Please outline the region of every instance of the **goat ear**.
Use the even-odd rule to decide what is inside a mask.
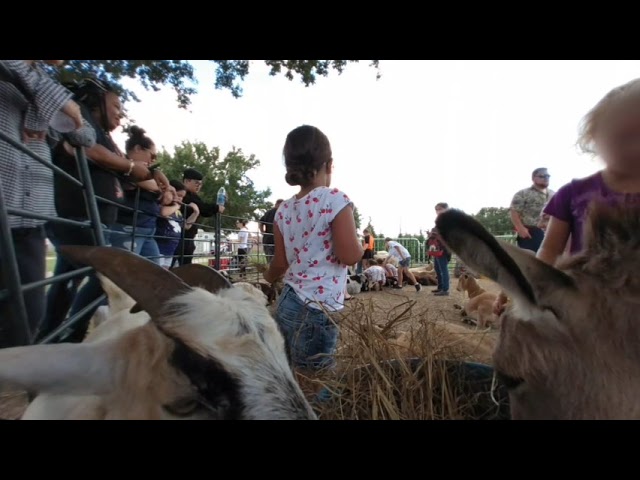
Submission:
[[[188,285],[192,287],[200,287],[212,293],[216,293],[220,290],[226,288],[231,288],[232,286],[228,279],[216,270],[207,266],[199,264],[185,264],[172,269],[170,271]],[[136,313],[144,309],[137,303],[130,309],[130,313]]]
[[[93,343],[38,345],[0,349],[0,384],[4,382],[22,387],[31,393],[40,393],[82,395],[101,395],[110,392],[113,383],[115,341]]]
[[[572,279],[560,271],[535,258],[533,253],[499,241],[492,235],[477,221],[459,210],[452,209],[441,214],[436,220],[436,224],[444,241],[461,260],[475,271],[484,275],[497,283],[512,296],[533,305],[537,305],[541,294],[559,288],[574,288],[574,283]]]
[[[136,301],[153,318],[158,318],[162,316],[165,304],[176,296],[192,289],[174,274],[147,259],[126,250],[109,247],[61,246],[59,249],[60,253],[74,263],[89,265],[108,278],[116,285]]]

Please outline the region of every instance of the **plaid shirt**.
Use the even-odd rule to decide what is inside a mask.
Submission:
[[[16,142],[23,142],[22,133],[25,128],[37,132],[49,131],[49,124],[52,118],[72,97],[72,93],[52,79],[37,66],[31,66],[22,60],[0,60],[5,68],[9,70],[20,84],[22,88],[31,98],[26,98],[22,91],[13,84],[6,81],[0,81],[0,130]],[[5,204],[9,207],[35,212],[45,215],[56,216],[53,187],[53,171],[0,139],[0,180]],[[95,141],[95,131],[86,123],[85,126],[65,136],[74,145],[92,146]],[[47,162],[51,162],[51,150],[47,139],[30,139],[24,145]],[[42,220],[30,219],[9,215],[10,228],[34,228],[46,222]],[[57,141],[62,137],[56,132],[49,140]]]

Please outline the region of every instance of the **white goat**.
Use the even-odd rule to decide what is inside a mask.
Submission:
[[[16,384],[38,395],[25,412],[23,419],[317,419],[302,393],[287,362],[283,339],[264,302],[242,288],[234,288],[214,270],[206,267],[208,279],[191,278],[195,268],[179,276],[127,251],[105,247],[63,247],[60,252],[75,263],[91,265],[139,303],[129,310],[114,311],[129,303],[113,302],[113,315],[96,327],[83,343],[27,346],[0,350],[0,381]]]

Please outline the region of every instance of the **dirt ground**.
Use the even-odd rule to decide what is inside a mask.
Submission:
[[[459,279],[451,278],[450,296],[435,296],[431,293],[437,287],[433,286],[422,286],[421,292],[416,292],[413,286],[406,285],[402,290],[386,289],[380,292],[366,292],[358,294],[354,297],[361,300],[372,300],[376,310],[382,318],[386,318],[387,312],[408,300],[416,300],[416,310],[428,309],[430,318],[434,320],[443,320],[462,325],[467,325],[461,321],[460,309],[456,309],[454,305],[463,306],[465,299],[460,291],[455,290]],[[500,288],[495,283],[485,279],[478,279],[479,285],[487,291],[496,294],[500,293]],[[351,302],[347,302],[346,306],[351,308]]]
[[[348,316],[351,309],[362,308],[363,304],[370,308],[377,323],[383,325],[389,318],[393,312],[403,308],[410,301],[416,301],[412,307],[415,312],[426,313],[429,320],[452,323],[467,328],[471,333],[477,329],[462,322],[460,311],[455,305],[463,306],[465,300],[461,292],[456,291],[458,279],[452,278],[450,295],[446,297],[440,297],[432,295],[433,286],[423,286],[421,292],[416,292],[413,286],[406,286],[401,290],[385,289],[380,292],[371,292],[361,293],[355,296],[354,300],[347,302],[345,312]],[[9,387],[0,385],[0,419],[18,419],[26,407],[27,397],[23,392],[17,392]],[[481,278],[478,282],[482,288],[493,293],[499,293],[499,287],[494,283]],[[398,326],[399,331],[405,331],[418,326],[411,323],[418,321],[416,316]],[[489,363],[487,358],[479,358],[475,360]],[[493,330],[488,335],[497,335],[497,331]]]

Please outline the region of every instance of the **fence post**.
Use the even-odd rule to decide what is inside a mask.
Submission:
[[[180,248],[178,259],[178,265],[184,265],[184,260],[185,240],[186,236],[187,214],[187,205],[183,203],[182,207],[182,211],[183,227],[181,230],[181,239],[179,244]]]
[[[132,217],[132,222],[131,245],[131,251],[135,251],[135,238],[138,213],[139,208],[140,194],[140,187],[136,185],[136,191],[134,203],[134,211]]]
[[[94,190],[85,152],[83,147],[76,147],[76,161],[78,166],[80,179],[83,185],[83,190],[89,218],[96,246],[105,246],[105,239]]]
[[[220,246],[221,240],[221,215],[219,211],[215,214],[215,227],[214,231],[215,247],[215,257],[214,264],[216,270],[220,270],[220,262],[221,244]]]
[[[8,339],[9,345],[14,346],[27,345],[32,343],[32,335],[21,286],[19,270],[13,242],[11,229],[9,225],[9,220],[4,199],[1,181],[0,184],[0,260],[2,263],[2,271],[4,278],[4,283],[10,295],[4,301],[9,303],[9,309],[14,315],[10,315],[10,319],[2,319],[2,321],[9,321],[13,324],[9,327],[9,331],[13,337]]]

